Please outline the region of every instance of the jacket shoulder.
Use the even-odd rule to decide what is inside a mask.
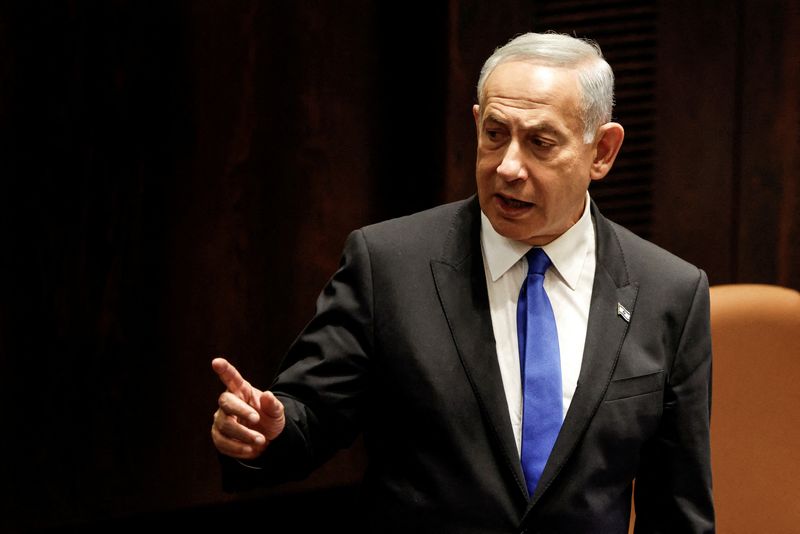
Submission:
[[[697,266],[667,250],[637,235],[619,224],[606,220],[619,243],[627,269],[633,279],[640,281],[652,281],[664,286],[689,284],[693,286],[697,283],[702,272]]]
[[[365,240],[371,249],[387,247],[395,251],[414,251],[424,254],[435,254],[441,251],[444,245],[452,238],[452,234],[468,230],[475,222],[480,220],[477,202],[474,196],[466,199],[437,206],[426,210],[363,227],[359,231],[363,233]]]

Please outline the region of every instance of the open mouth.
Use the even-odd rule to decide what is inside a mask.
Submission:
[[[529,208],[533,206],[533,203],[520,200],[508,197],[501,195],[496,195],[496,197],[503,208],[513,210],[517,210]]]

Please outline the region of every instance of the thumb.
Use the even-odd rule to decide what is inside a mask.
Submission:
[[[259,395],[260,410],[263,415],[259,425],[267,440],[271,441],[281,434],[285,426],[284,406],[271,392],[267,391]]]
[[[271,391],[266,391],[261,393],[259,398],[260,410],[265,416],[275,419],[283,418],[284,410],[283,405]]]

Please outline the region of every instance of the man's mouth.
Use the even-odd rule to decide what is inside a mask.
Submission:
[[[508,197],[498,194],[496,197],[504,208],[511,209],[523,209],[532,207],[534,205],[533,203],[520,200],[514,198]]]

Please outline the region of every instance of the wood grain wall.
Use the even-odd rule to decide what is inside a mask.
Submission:
[[[659,43],[657,123],[658,127],[653,240],[706,269],[711,283],[754,282],[800,287],[800,63],[800,6],[797,2],[774,0],[759,2],[741,0],[737,2],[663,2],[659,14]]]

